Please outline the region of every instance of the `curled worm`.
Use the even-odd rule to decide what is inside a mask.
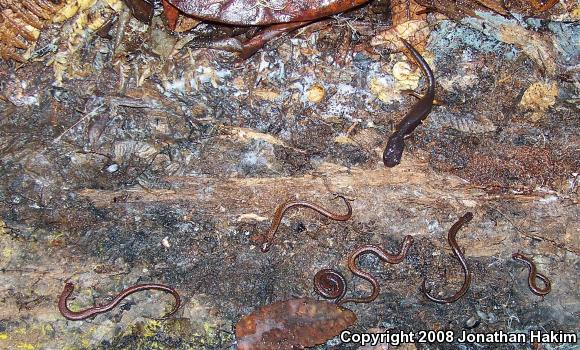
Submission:
[[[119,304],[124,298],[136,292],[147,290],[159,290],[171,294],[175,299],[175,306],[171,312],[162,317],[162,319],[168,318],[178,310],[181,304],[180,296],[176,290],[168,286],[161,284],[141,284],[132,286],[122,291],[110,302],[100,306],[96,306],[80,311],[71,311],[68,307],[67,303],[68,299],[74,290],[74,284],[69,282],[65,284],[64,289],[59,298],[58,307],[61,314],[66,318],[70,320],[81,320],[95,316],[109,311]]]
[[[347,287],[346,281],[343,275],[339,272],[332,269],[323,269],[318,271],[314,277],[314,289],[316,293],[327,299],[335,299],[335,303],[340,303],[341,299],[345,296]]]
[[[337,195],[336,197],[343,199],[347,207],[347,213],[343,215],[330,212],[318,204],[306,201],[288,201],[278,206],[274,214],[270,228],[267,233],[258,238],[262,241],[261,252],[267,252],[270,248],[283,217],[286,211],[294,207],[303,207],[311,209],[330,219],[338,221],[346,221],[350,219],[352,215],[352,208],[348,200],[343,195]]]
[[[443,304],[452,303],[461,298],[468,290],[470,285],[472,276],[467,265],[465,258],[458,245],[456,239],[456,235],[461,227],[473,219],[473,214],[469,211],[455,223],[448,232],[448,242],[452,249],[454,254],[458,259],[462,267],[464,274],[464,281],[462,287],[453,295],[447,298],[437,298],[429,294],[426,287],[426,279],[424,279],[421,288],[421,292],[431,301]]]
[[[551,282],[547,277],[542,274],[537,272],[536,266],[533,261],[529,258],[520,253],[513,253],[512,258],[517,261],[520,261],[526,264],[529,270],[528,281],[528,285],[531,291],[535,294],[542,297],[550,293],[551,289]],[[540,279],[544,284],[544,288],[541,288],[536,285],[536,279]]]
[[[358,303],[369,303],[376,299],[380,292],[380,285],[373,275],[360,269],[357,263],[358,258],[362,255],[370,253],[375,255],[384,262],[392,264],[396,264],[403,261],[413,243],[413,236],[407,235],[402,242],[400,251],[396,254],[390,254],[378,245],[366,245],[356,248],[350,255],[348,261],[348,267],[354,275],[364,279],[371,283],[373,290],[370,296],[359,298],[351,298],[343,299],[337,302],[338,306],[349,302]]]

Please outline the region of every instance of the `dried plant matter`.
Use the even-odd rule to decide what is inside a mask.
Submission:
[[[429,25],[427,21],[427,14],[424,12],[426,8],[411,0],[391,0],[392,20],[392,27],[374,37],[371,44],[374,46],[379,46],[390,51],[401,51],[404,47],[398,38],[401,37],[407,40],[414,46],[421,48],[426,41],[430,31]]]
[[[225,23],[243,25],[264,25],[278,23],[308,21],[340,13],[368,2],[368,0],[333,0],[327,1],[305,0],[216,0],[209,2],[205,0],[168,0],[168,2],[187,14],[208,20]]]
[[[178,20],[179,16],[179,12],[177,8],[176,8],[172,5],[166,0],[162,0],[163,10],[164,8],[164,13],[167,23],[168,27],[173,31],[174,31],[177,25]]]
[[[292,299],[286,301],[278,302],[265,306],[256,310],[251,314],[242,318],[236,326],[236,335],[239,350],[281,350],[308,347],[323,343],[327,340],[337,335],[356,321],[356,315],[351,311],[327,302],[307,299]]]
[[[144,23],[149,24],[151,21],[153,14],[153,6],[150,2],[142,0],[124,0],[125,3],[129,8],[134,17],[140,21]]]
[[[490,10],[502,16],[509,17],[516,15],[532,16],[546,19],[549,13],[565,17],[573,14],[575,6],[566,6],[563,1],[561,6],[554,6],[560,1],[556,0],[514,0],[510,1],[492,0],[467,0],[463,1],[447,0],[416,0],[421,5],[427,7],[452,19],[458,20],[467,17],[478,17],[481,12],[490,12]]]
[[[56,0],[51,1],[45,0],[31,0],[27,1],[9,0],[0,0],[0,57],[3,59],[12,59],[21,62],[26,61],[19,51],[21,49],[26,49],[38,38],[39,32],[42,28],[45,21],[51,19],[52,15],[58,10],[60,1]]]
[[[178,32],[185,32],[190,30],[197,26],[201,21],[197,19],[192,16],[187,16],[181,15],[180,11],[176,7],[172,5],[166,0],[162,0],[163,9],[167,25],[171,31]]]

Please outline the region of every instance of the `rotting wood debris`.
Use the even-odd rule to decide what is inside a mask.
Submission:
[[[322,343],[317,349],[354,349],[356,344],[341,344],[334,325],[356,332],[415,331],[420,330],[485,332],[578,331],[578,256],[580,252],[578,209],[579,132],[577,74],[580,52],[575,39],[580,35],[577,4],[570,2],[489,1],[431,2],[376,1],[310,24],[286,25],[269,29],[203,22],[203,17],[167,10],[181,1],[148,2],[103,0],[31,1],[21,5],[1,0],[0,77],[0,219],[2,302],[0,322],[0,348],[124,348],[218,349],[235,348],[236,323],[254,314],[266,341],[278,341],[278,349]],[[354,298],[371,295],[370,287],[349,267],[348,256],[359,246],[371,244],[396,253],[405,234],[414,238],[403,264],[385,266],[371,254],[360,256],[355,265],[378,281],[381,291],[372,303],[347,305],[351,311],[318,300],[311,282],[319,269],[338,268]],[[386,141],[417,100],[404,90],[422,91],[424,75],[402,49],[399,37],[408,39],[435,73],[435,105],[425,121],[407,138],[401,165],[385,170],[380,157]],[[173,318],[155,320],[172,309],[171,298],[155,293],[136,293],[112,311],[82,322],[67,322],[58,312],[56,301],[68,281],[82,286],[67,303],[73,311],[106,303],[103,299],[136,284],[162,283],[175,288],[184,302]],[[333,192],[347,196],[353,214],[346,222],[334,222],[307,210],[289,210],[281,221],[274,249],[262,254],[254,238],[268,229],[275,207],[285,201],[313,201],[331,209]],[[450,227],[469,210],[475,217],[457,239],[474,278],[464,296],[452,304],[438,306],[420,293],[422,280],[430,281],[431,294],[441,298],[462,285],[461,265],[451,257],[445,238]],[[506,344],[442,344],[437,349],[514,348]],[[257,1],[249,11],[283,11],[279,1]],[[516,251],[530,257],[538,272],[530,272],[511,257]],[[270,306],[300,310],[307,312],[294,318],[267,312]],[[526,343],[520,348],[571,349],[573,344]],[[541,297],[542,282],[532,279],[535,273],[550,279],[549,293]],[[319,333],[293,338],[300,327]],[[279,333],[273,325],[284,321],[290,333]],[[416,343],[405,347],[425,349],[435,346]]]

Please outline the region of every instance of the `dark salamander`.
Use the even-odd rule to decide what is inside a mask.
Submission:
[[[383,161],[385,166],[390,167],[394,167],[400,163],[404,147],[404,137],[412,133],[416,127],[420,125],[432,109],[435,92],[435,81],[433,73],[429,66],[424,59],[407,41],[400,39],[410,52],[417,63],[421,68],[427,78],[428,86],[425,94],[411,109],[403,119],[397,126],[395,132],[390,136],[386,147],[383,153]]]

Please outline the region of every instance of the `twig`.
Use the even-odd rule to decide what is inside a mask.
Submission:
[[[59,142],[62,137],[72,129],[79,125],[82,122],[87,119],[91,118],[97,114],[104,105],[105,104],[100,104],[91,111],[83,116],[75,123],[64,131],[57,137],[53,140],[53,144]]]
[[[519,229],[519,227],[513,222],[502,212],[498,209],[490,205],[484,205],[500,214],[506,221],[510,223],[517,232],[526,237],[531,239],[535,239],[548,242],[558,248],[563,249],[576,255],[580,255],[580,253],[572,248],[568,248],[564,243],[538,235],[527,233]]]

